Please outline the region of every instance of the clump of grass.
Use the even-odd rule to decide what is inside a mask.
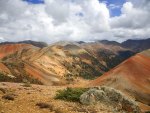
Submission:
[[[26,79],[23,79],[23,84],[24,82],[23,86],[26,87],[31,87],[31,83]]]
[[[69,112],[64,109],[56,107],[52,104],[45,102],[40,102],[35,105],[37,106],[41,109],[46,109],[50,111],[50,112],[61,113],[65,113]]]
[[[0,91],[5,94],[7,90],[3,88],[0,88]]]
[[[63,90],[58,90],[56,94],[55,99],[59,99],[69,101],[75,102],[79,102],[80,100],[80,96],[89,89],[86,88],[67,88]]]
[[[50,108],[51,107],[48,103],[40,102],[35,105],[40,107],[39,108],[43,109],[46,108]]]
[[[0,72],[0,82],[11,82],[15,79],[8,76],[7,75]]]
[[[150,113],[150,111],[146,111],[145,113]]]
[[[14,100],[16,95],[14,94],[7,94],[1,97],[6,100],[10,100],[13,101]]]

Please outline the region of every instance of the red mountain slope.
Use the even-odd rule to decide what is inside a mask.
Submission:
[[[10,54],[16,53],[15,52],[25,48],[29,48],[33,45],[27,44],[8,44],[4,45],[1,45],[0,48],[0,59]]]
[[[135,97],[136,100],[149,105],[150,103],[150,56],[149,58],[150,51],[148,50],[147,50],[128,59],[119,65],[103,75],[97,79],[92,81],[90,84],[90,86],[94,86],[105,85],[116,88],[131,95],[131,96]]]

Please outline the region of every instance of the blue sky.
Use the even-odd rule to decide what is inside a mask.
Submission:
[[[99,0],[100,2],[105,2],[109,8],[110,10],[110,14],[111,16],[119,16],[121,14],[121,6],[123,5],[124,2],[125,2],[125,0]],[[33,3],[33,4],[41,4],[41,3],[44,3],[44,0],[23,0],[29,2],[29,3]],[[114,4],[116,6],[119,6],[115,8],[111,8],[112,4]],[[120,6],[120,7],[119,7]]]
[[[28,2],[30,3],[37,4],[45,3],[44,2],[44,0],[23,0]]]
[[[119,6],[121,7],[112,8],[114,9],[110,8],[109,7],[110,10],[110,15],[113,16],[119,16],[121,13],[121,8],[123,4],[124,4],[126,0],[98,0],[104,2],[108,5],[106,6],[111,6],[109,5],[114,4],[115,6]]]

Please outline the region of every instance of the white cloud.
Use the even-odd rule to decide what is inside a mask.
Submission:
[[[121,8],[121,5],[111,4],[109,6],[110,9],[116,9]]]
[[[150,18],[149,10],[150,2],[147,0],[134,0],[130,0],[124,4],[121,9],[122,13],[120,16],[114,17],[110,17],[109,10],[110,7],[107,7],[105,2],[101,3],[97,0],[45,0],[45,4],[39,4],[37,5],[33,4],[29,4],[26,2],[19,0],[0,0],[0,36],[3,40],[12,41],[29,40],[28,39],[41,41],[52,42],[63,40],[91,40],[96,39],[94,40],[100,39],[117,40],[121,41],[130,38],[147,38],[150,34],[150,27],[149,16]],[[111,7],[116,7],[115,5]]]
[[[132,0],[123,4],[122,10],[121,8],[122,13],[121,15],[117,17],[113,17],[110,19],[111,31],[114,35],[115,36],[122,38],[122,40],[128,39],[131,38],[149,38],[150,34],[150,24],[149,17],[150,19],[150,14],[148,10],[145,9],[149,7],[149,5],[147,4],[144,3],[146,2],[140,2],[142,3],[138,5],[137,2],[138,4],[137,0],[135,3],[134,0]],[[141,7],[141,5],[144,5],[144,7]],[[143,1],[145,0],[140,0]],[[143,3],[145,4],[142,4]]]
[[[116,27],[129,28],[133,28],[133,29],[146,27],[150,27],[149,19],[150,15],[149,12],[138,8],[135,8],[131,2],[126,2],[123,6],[121,10],[122,10],[122,15],[118,17],[115,17],[111,19],[111,23],[112,27]]]
[[[53,18],[55,24],[56,22],[56,24],[59,23],[57,24],[67,21],[67,19],[69,16],[70,7],[69,2],[67,2],[63,0],[45,0],[46,6],[46,11],[49,15],[49,16]]]

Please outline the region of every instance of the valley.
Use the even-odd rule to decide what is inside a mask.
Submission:
[[[1,93],[0,91],[1,100],[0,104],[1,106],[2,112],[7,113],[11,112],[16,113],[16,107],[12,107],[12,105],[19,106],[20,102],[22,103],[18,110],[18,112],[24,113],[28,112],[37,113],[45,113],[49,112],[60,113],[74,113],[83,112],[98,113],[103,111],[105,113],[110,113],[114,111],[118,113],[122,113],[124,109],[113,108],[113,104],[110,104],[108,108],[104,103],[96,104],[94,108],[92,105],[87,106],[77,102],[70,102],[62,100],[56,100],[55,96],[58,90],[68,89],[68,87],[73,88],[90,88],[102,86],[106,86],[114,88],[124,93],[125,95],[138,103],[138,105],[142,111],[149,111],[150,109],[149,105],[150,93],[149,85],[150,71],[150,53],[148,49],[139,53],[131,49],[123,47],[120,43],[108,41],[104,40],[105,41],[89,42],[59,42],[41,47],[40,42],[38,42],[38,45],[25,43],[8,43],[0,45],[0,85]],[[15,99],[12,101],[4,100],[2,97],[8,93],[9,94],[13,93]],[[36,104],[41,102],[45,104],[44,105],[49,107],[43,109],[39,108]],[[28,98],[23,103],[24,98]],[[32,106],[33,108],[29,107]]]

